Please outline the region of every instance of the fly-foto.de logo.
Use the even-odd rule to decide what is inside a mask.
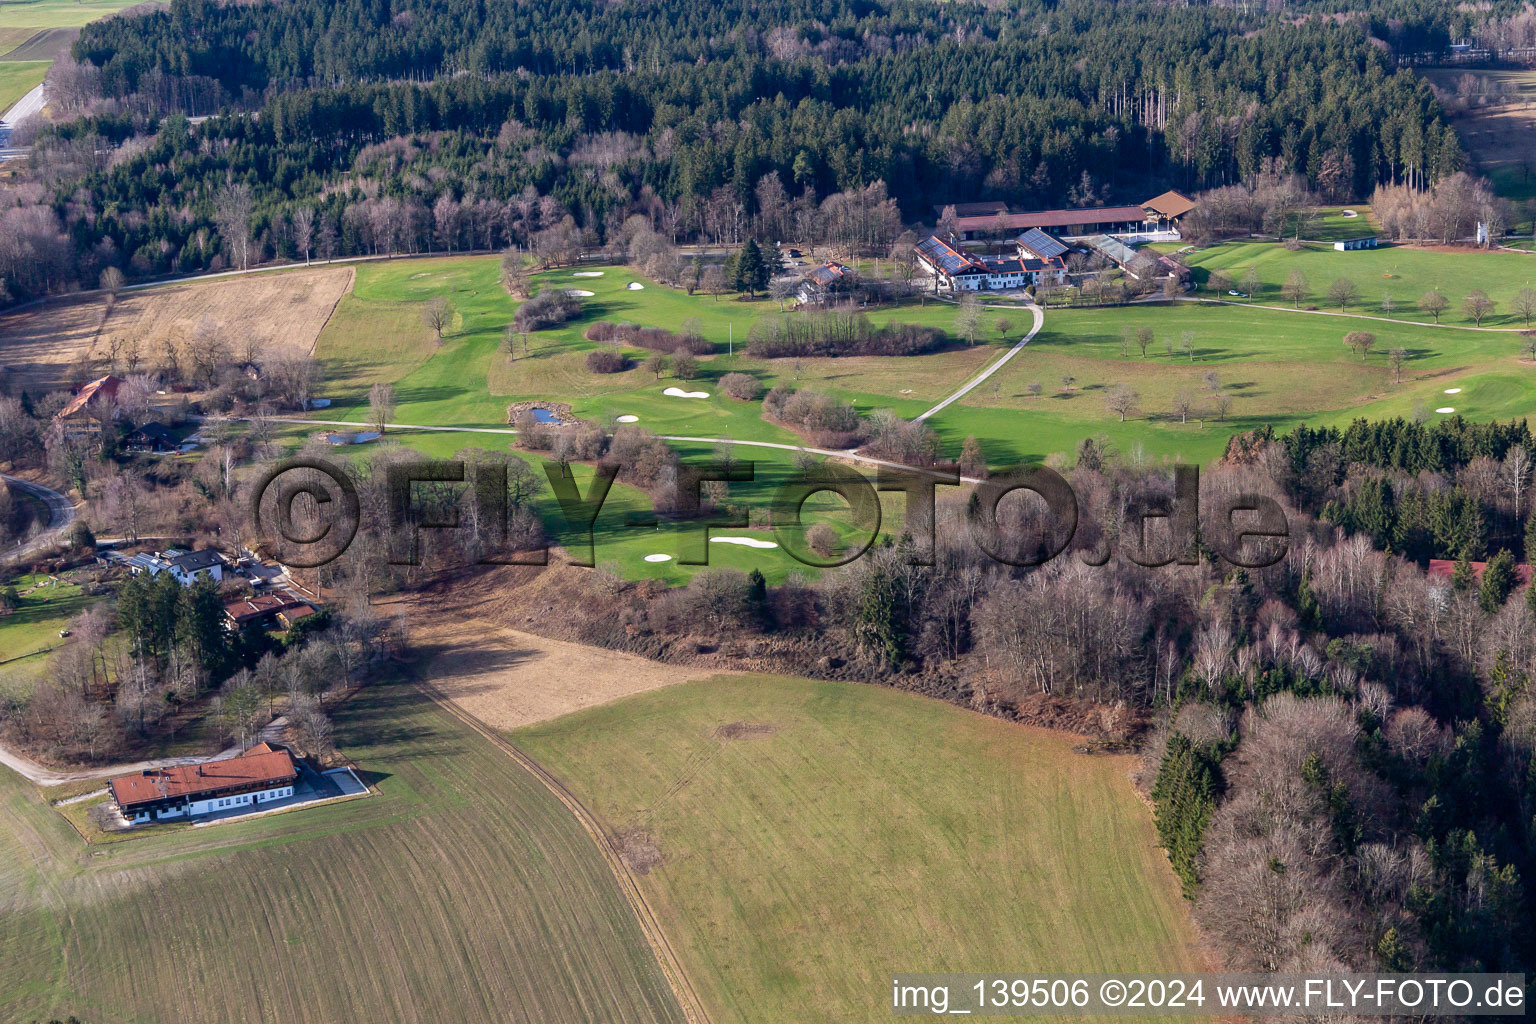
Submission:
[[[899,494],[911,564],[932,565],[940,488],[962,486],[959,469],[880,466],[872,477],[839,463],[825,463],[778,486],[768,504],[774,541],[795,561],[817,569],[846,564],[864,555],[881,536],[882,493]],[[1285,557],[1290,526],[1278,501],[1259,493],[1226,494],[1202,505],[1197,467],[1174,468],[1171,492],[1127,497],[1119,514],[1117,538],[1125,557],[1142,566],[1197,563],[1201,546],[1236,567],[1263,568]],[[482,541],[480,563],[546,565],[548,546],[520,543],[514,535],[506,463],[435,460],[388,466],[380,522],[388,528],[390,564],[419,565],[422,532],[474,528]],[[256,536],[275,560],[294,568],[315,568],[337,559],[350,547],[363,521],[357,485],[345,470],[318,458],[294,458],[271,466],[254,484],[249,506]],[[972,543],[995,561],[1016,566],[1043,565],[1071,549],[1081,524],[1078,498],[1067,478],[1049,467],[1034,465],[1012,469],[981,482],[970,482],[961,517]],[[723,510],[704,498],[704,484],[756,482],[756,464],[751,461],[680,463],[669,494],[680,565],[708,565],[710,530],[748,528],[750,518],[739,503]],[[554,502],[541,510],[550,534],[558,536],[573,565],[596,565],[595,526],[623,465],[599,461],[585,488],[555,466],[544,467]],[[860,531],[836,556],[817,553],[807,541],[806,502],[824,492],[842,497]],[[1088,565],[1105,565],[1113,555],[1108,537],[1096,530],[1094,543],[1080,543],[1071,553]],[[654,513],[628,513],[624,528],[655,529],[661,519]],[[1028,502],[1030,515],[1005,514],[1005,501]],[[433,501],[421,500],[425,488],[432,488]]]

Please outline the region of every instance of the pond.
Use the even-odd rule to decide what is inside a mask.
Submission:
[[[557,424],[561,422],[554,413],[547,409],[536,407],[531,410],[534,420],[539,423],[544,423]]]

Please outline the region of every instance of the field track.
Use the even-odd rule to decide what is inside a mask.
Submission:
[[[588,808],[551,774],[519,748],[466,712],[429,681],[412,671],[423,692],[437,705],[491,743],[535,777],[575,816],[597,845],[630,905],[687,1019],[693,1024],[710,1024],[710,1018],[632,874],[608,835]]]

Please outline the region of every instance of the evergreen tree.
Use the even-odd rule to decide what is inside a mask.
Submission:
[[[738,291],[746,291],[750,297],[755,297],[755,292],[767,289],[771,275],[771,270],[755,240],[749,238],[736,256],[733,276],[729,278],[732,287]]]
[[[1479,602],[1484,611],[1491,613],[1501,607],[1512,591],[1516,582],[1515,559],[1507,549],[1502,549],[1485,564],[1479,587]]]
[[[1201,750],[1185,734],[1174,732],[1170,736],[1151,794],[1154,804],[1154,819],[1161,845],[1167,850],[1171,865],[1182,881],[1186,897],[1192,899],[1199,885],[1197,868],[1206,830],[1215,807],[1219,787],[1217,771],[1220,757]]]
[[[1464,553],[1457,558],[1453,571],[1452,580],[1453,591],[1461,592],[1468,592],[1472,590],[1476,581],[1475,573]]]

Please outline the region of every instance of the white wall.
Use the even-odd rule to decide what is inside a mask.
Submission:
[[[189,816],[193,817],[214,813],[225,813],[241,809],[256,809],[259,804],[293,796],[294,788],[291,784],[257,792],[193,802],[189,807],[173,812],[161,812],[155,820],[171,820]],[[139,822],[153,820],[146,816],[136,816],[128,820]]]

